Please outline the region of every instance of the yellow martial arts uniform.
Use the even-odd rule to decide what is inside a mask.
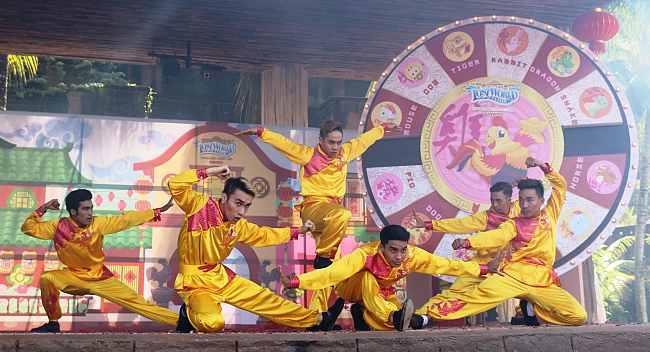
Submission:
[[[59,300],[60,291],[75,295],[84,295],[89,294],[99,296],[147,318],[162,324],[175,325],[178,320],[178,314],[168,309],[160,307],[147,301],[126,285],[116,279],[103,262],[105,258],[103,247],[104,235],[116,233],[152,220],[160,221],[160,209],[141,211],[128,211],[120,216],[96,216],[88,227],[81,228],[69,217],[43,222],[42,217],[45,211],[39,208],[28,217],[22,226],[21,231],[30,236],[45,240],[53,240],[59,259],[66,267],[61,270],[46,271],[41,274],[39,283],[43,305],[50,321],[58,321],[62,315]]]
[[[289,228],[277,229],[266,227],[261,228],[242,219],[233,224],[224,218],[219,204],[206,195],[201,194],[191,189],[192,185],[207,177],[205,170],[188,170],[170,179],[169,188],[174,200],[186,214],[178,239],[178,249],[179,271],[174,287],[186,303],[188,319],[197,330],[204,332],[212,332],[222,330],[225,324],[220,303],[226,303],[264,317],[277,323],[293,327],[310,327],[317,324],[318,311],[310,311],[299,305],[284,299],[269,290],[235,274],[231,269],[221,264],[229,255],[237,242],[259,247],[280,245],[298,237],[298,228]]]
[[[346,189],[347,163],[353,160],[363,153],[374,143],[383,137],[386,127],[382,125],[373,128],[355,139],[343,144],[338,155],[333,158],[326,155],[322,150],[320,146],[314,147],[296,144],[283,136],[268,130],[259,128],[258,133],[261,140],[269,144],[294,163],[300,165],[299,178],[304,199],[300,204],[296,205],[296,209],[300,211],[302,221],[310,220],[314,223],[316,230],[312,232],[316,245],[316,254],[322,258],[337,259],[339,246],[351,217],[351,212],[341,205]],[[310,307],[321,312],[327,311],[327,304],[331,291],[328,287],[314,292]]]
[[[508,219],[518,216],[520,211],[518,201],[514,201],[510,203],[508,215],[503,215],[496,212],[491,208],[485,211],[461,218],[454,218],[429,221],[426,225],[426,230],[450,234],[466,234],[481,231],[487,231],[495,229]],[[480,283],[486,278],[484,277],[467,277],[465,278],[457,278],[451,286],[437,295],[431,298],[428,302],[415,312],[417,315],[423,315],[427,313],[427,307],[433,304],[434,300],[447,299],[467,291],[471,287]],[[486,264],[499,253],[510,249],[510,243],[500,248],[493,248],[481,250],[476,250],[476,255],[470,260],[481,264]],[[508,259],[504,258],[503,266],[507,263]]]
[[[572,295],[559,287],[560,282],[553,268],[556,251],[556,224],[565,198],[567,183],[562,176],[547,165],[543,170],[553,189],[549,201],[538,217],[533,218],[517,217],[504,222],[498,229],[480,233],[467,239],[472,249],[500,248],[509,242],[512,246],[512,259],[502,270],[505,276],[493,275],[464,293],[449,299],[432,300],[427,308],[427,314],[435,320],[452,320],[469,316],[485,311],[508,299],[516,297],[524,299],[534,304],[534,311],[537,316],[547,322],[560,325],[583,325],[587,318],[586,312]]]
[[[379,249],[380,242],[376,241],[359,248],[335,262],[331,266],[294,277],[290,278],[292,288],[298,288],[308,290],[315,290],[334,285],[339,296],[347,301],[361,304],[364,308],[364,320],[373,328],[377,330],[394,330],[393,324],[389,322],[389,316],[391,312],[399,310],[401,306],[396,296],[395,283],[413,272],[428,274],[441,274],[464,277],[483,275],[487,274],[487,266],[472,262],[465,262],[443,258],[427,252],[412,245],[408,246],[406,258],[399,267],[392,267],[387,261]]]

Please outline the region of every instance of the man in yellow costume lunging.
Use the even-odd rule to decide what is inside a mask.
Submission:
[[[487,210],[466,217],[427,221],[423,221],[414,210],[415,228],[424,228],[428,231],[439,232],[449,234],[466,234],[481,231],[487,231],[496,229],[504,222],[509,219],[518,216],[520,211],[518,201],[511,201],[512,193],[512,184],[505,182],[498,182],[490,187],[491,208]],[[435,296],[432,300],[448,299],[466,291],[471,287],[482,282],[486,277],[479,276],[458,278],[448,289]],[[501,252],[506,252],[511,248],[508,242],[503,248],[492,248],[484,250],[477,250],[475,256],[470,260],[481,264],[485,264]],[[432,304],[429,302],[416,311],[417,316],[426,314],[426,308]],[[506,258],[504,265],[508,262]]]
[[[339,245],[342,240],[351,217],[351,212],[341,205],[346,189],[347,163],[358,157],[374,143],[383,137],[386,131],[400,131],[400,127],[394,124],[384,124],[376,126],[357,138],[343,144],[343,129],[341,124],[335,121],[327,121],[320,126],[319,144],[315,147],[296,144],[283,136],[261,127],[253,127],[235,135],[256,135],[264,142],[268,143],[290,160],[300,166],[299,177],[304,200],[295,207],[301,214],[302,222],[312,218],[317,230],[312,232],[316,245],[315,269],[324,268],[332,264],[332,260],[338,256]],[[314,293],[310,307],[321,312],[326,311],[331,289],[325,288]]]
[[[551,196],[546,207],[542,208],[544,202],[542,185],[539,180],[529,179],[522,179],[517,182],[521,215],[505,222],[494,230],[483,232],[468,238],[455,240],[452,245],[454,249],[462,248],[479,250],[502,247],[509,243],[512,247],[511,261],[502,269],[505,276],[492,275],[460,295],[450,298],[433,299],[426,308],[426,315],[414,315],[413,327],[419,327],[426,323],[426,319],[443,320],[452,320],[476,314],[489,309],[508,299],[516,297],[522,298],[522,308],[526,321],[526,325],[535,325],[530,320],[536,321],[538,317],[549,323],[561,325],[583,325],[587,319],[586,312],[572,295],[560,288],[560,281],[553,269],[556,252],[556,225],[565,198],[567,185],[565,179],[549,165],[529,157],[526,161],[527,167],[540,167],[552,186]],[[527,300],[534,304],[534,311],[528,311]]]
[[[149,221],[160,221],[160,215],[173,205],[172,199],[164,207],[142,211],[128,211],[119,216],[93,216],[92,193],[84,188],[69,192],[65,199],[65,204],[70,216],[59,219],[42,222],[42,216],[48,210],[59,210],[60,205],[57,199],[52,199],[40,207],[27,218],[21,229],[26,235],[45,240],[53,240],[60,261],[67,266],[63,269],[48,271],[41,274],[39,283],[43,306],[48,316],[49,322],[30,331],[35,332],[60,332],[59,320],[62,314],[59,302],[60,291],[75,295],[91,294],[99,296],[154,321],[168,325],[175,325],[178,318],[177,313],[150,303],[126,285],[117,280],[104,264],[105,255],[103,251],[104,236],[122,231]]]
[[[441,274],[466,277],[484,275],[489,272],[497,273],[504,254],[499,255],[486,265],[443,258],[427,252],[408,243],[411,234],[400,225],[388,225],[380,231],[380,242],[373,242],[357,249],[328,267],[297,276],[287,277],[280,273],[284,288],[314,290],[333,285],[340,297],[336,304],[341,304],[344,300],[355,303],[351,308],[356,330],[392,330],[403,331],[408,327],[414,311],[413,302],[408,298],[402,306],[397,299],[395,283],[413,272],[428,274]]]
[[[230,170],[226,165],[198,170],[190,169],[170,179],[168,185],[173,198],[186,215],[178,239],[178,249],[179,271],[174,287],[185,303],[181,306],[177,332],[186,333],[196,330],[203,332],[214,332],[223,329],[225,323],[220,303],[226,303],[264,317],[274,322],[292,327],[312,327],[318,324],[320,330],[330,330],[343,307],[342,303],[323,313],[308,309],[280,297],[274,293],[238,275],[222,264],[234,248],[237,242],[259,247],[283,244],[314,229],[314,224],[306,218],[302,227],[273,228],[257,226],[246,221],[243,217],[251,206],[255,193],[245,178],[230,178]],[[226,181],[221,197],[216,200],[192,190],[193,185],[210,176],[215,176]]]

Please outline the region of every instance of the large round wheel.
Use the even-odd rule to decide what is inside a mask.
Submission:
[[[431,32],[407,47],[381,75],[367,102],[360,124],[359,134],[386,121],[402,126],[402,132],[388,134],[374,145],[357,161],[364,195],[370,212],[378,225],[399,224],[411,228],[412,241],[428,251],[447,257],[460,257],[451,250],[452,236],[412,229],[412,209],[425,219],[462,217],[489,208],[489,187],[497,181],[510,182],[518,177],[544,178],[540,169],[525,169],[523,162],[528,155],[548,162],[565,177],[568,183],[568,192],[558,223],[556,269],[561,275],[585,259],[604,242],[622,216],[633,190],[638,160],[637,136],[631,110],[625,97],[611,73],[595,54],[570,35],[550,26],[530,20],[512,17],[490,16],[459,21]],[[549,183],[545,180],[546,198],[550,193]]]

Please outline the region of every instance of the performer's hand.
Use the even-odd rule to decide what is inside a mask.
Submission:
[[[235,136],[241,136],[252,135],[256,135],[257,133],[257,127],[251,127],[251,128],[235,133]]]
[[[488,268],[488,272],[491,273],[497,274],[501,276],[505,276],[504,275],[499,269],[502,262],[505,257],[506,252],[505,251],[501,251],[492,259],[486,264]]]
[[[307,232],[312,232],[316,230],[314,223],[310,220],[308,220],[303,223],[303,224],[299,229],[299,233],[305,235],[303,234],[307,234]]]
[[[400,126],[394,123],[386,123],[386,124],[388,127],[386,131],[389,132],[398,132],[402,130]]]
[[[283,274],[281,266],[277,265],[279,266],[277,267],[280,278],[281,284],[282,282],[281,292],[285,292],[290,286],[290,279]]]
[[[60,208],[60,204],[58,201],[58,199],[52,199],[43,205],[42,208],[44,210],[59,210]]]
[[[231,177],[231,173],[229,168],[227,165],[213,167],[206,169],[206,173],[210,176],[216,176],[220,179],[222,180],[226,180]]]
[[[464,238],[457,238],[459,239],[455,239],[452,243],[452,248],[455,250],[462,248],[466,248],[466,242]]]
[[[425,228],[426,226],[424,220],[420,217],[417,214],[414,208],[413,211],[413,218],[415,221],[414,228]]]
[[[524,179],[523,177],[518,177],[512,181],[513,184],[516,188],[518,185],[519,181],[520,181]]]
[[[532,157],[528,157],[525,162],[528,168],[536,167],[545,167],[546,165],[546,163]]]
[[[159,208],[161,213],[165,212],[174,205],[174,201],[172,196],[169,201],[164,206]]]

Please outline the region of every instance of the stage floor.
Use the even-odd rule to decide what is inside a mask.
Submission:
[[[84,350],[93,352],[110,351],[221,351],[225,352],[260,351],[416,351],[488,351],[492,352],[539,351],[548,352],[559,351],[580,352],[613,351],[650,351],[650,324],[634,324],[626,325],[604,324],[573,327],[542,326],[537,328],[501,326],[434,329],[416,331],[410,330],[402,333],[394,332],[364,332],[342,331],[323,333],[294,332],[286,333],[253,333],[231,332],[207,334],[146,333],[72,333],[48,334],[0,333],[0,351],[62,351],[67,352]]]

